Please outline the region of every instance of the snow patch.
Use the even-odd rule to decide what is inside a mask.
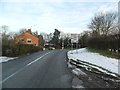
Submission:
[[[70,63],[69,61],[67,64],[69,69],[70,68],[72,69],[76,68],[76,66],[71,64]]]
[[[19,57],[13,57],[15,58],[9,57],[4,57],[6,56],[2,57],[4,56],[0,57],[0,63],[5,62],[18,58]]]
[[[67,65],[68,63],[68,68],[72,68],[72,66],[68,61]]]
[[[78,76],[80,75],[87,76],[87,74],[82,71],[78,68],[76,68],[72,70],[72,74],[73,73]]]
[[[78,85],[76,86],[72,86],[72,88],[86,88],[80,85]]]
[[[72,61],[76,61],[71,63],[73,64],[77,64],[79,66],[85,67],[90,70],[92,69],[90,68],[93,68],[105,73],[111,74],[111,75],[115,76],[114,72],[115,73],[119,75],[120,75],[119,70],[118,72],[118,67],[120,70],[120,61],[117,59],[105,57],[106,56],[101,55],[98,53],[89,52],[86,48],[82,48],[82,49],[73,50],[68,52],[68,59]],[[75,62],[80,62],[80,64],[79,64]]]

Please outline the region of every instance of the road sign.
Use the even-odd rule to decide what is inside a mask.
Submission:
[[[80,34],[71,34],[71,43],[78,43],[79,35]]]

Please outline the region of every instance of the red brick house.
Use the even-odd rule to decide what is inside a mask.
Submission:
[[[31,29],[27,29],[29,30],[24,33],[16,37],[16,43],[22,42],[20,43],[24,44],[31,44],[37,46],[38,46],[39,42],[39,38],[37,37],[32,34]]]

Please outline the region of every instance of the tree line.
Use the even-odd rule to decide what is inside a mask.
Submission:
[[[120,39],[120,35],[118,25],[118,17],[117,13],[113,12],[103,13],[102,12],[95,14],[95,15],[91,20],[91,21],[88,25],[89,31],[85,31],[82,33],[81,33],[79,38],[78,43],[81,49],[82,48],[87,47],[95,49],[106,50],[118,52],[120,52],[120,42],[119,44]],[[58,48],[59,47],[61,48],[62,47],[62,43],[64,43],[64,48],[71,48],[72,46],[71,39],[69,37],[63,38],[65,39],[59,38],[60,36],[60,31],[57,29],[55,29],[55,32],[54,32],[52,40],[49,42],[53,44]],[[77,47],[78,46],[74,47],[77,48]]]
[[[120,42],[119,44],[120,39],[120,35],[118,25],[119,27],[118,21],[118,17],[117,13],[114,12],[104,13],[101,12],[101,13],[94,14],[96,15],[91,19],[91,21],[88,25],[89,31],[85,31],[82,33],[81,33],[79,38],[78,43],[81,49],[82,48],[87,47],[95,49],[106,50],[118,52],[120,52]],[[7,32],[9,29],[9,27],[5,25],[4,25],[0,27],[0,30],[3,32],[0,32],[1,36],[0,39],[1,37],[2,42],[1,41],[0,43],[2,43],[2,51],[2,55],[11,56],[15,56],[22,55],[22,54],[34,52],[39,50],[41,49],[32,45],[15,44],[15,37],[27,31],[26,29],[22,29],[17,33],[12,33],[14,32],[9,33]],[[60,31],[57,29],[56,28],[53,34],[52,39],[48,42],[52,44],[53,44],[55,48],[62,48],[63,45],[64,47],[65,48],[71,48],[72,46],[71,39],[68,37],[64,38],[60,38]],[[39,43],[39,47],[44,47],[44,44],[45,42],[42,35],[38,35],[38,31],[31,33],[40,39],[41,43]]]
[[[52,39],[48,42],[52,44],[53,44],[55,48],[60,49],[62,49],[63,46],[65,49],[71,48],[71,39],[68,37],[64,38],[60,38],[60,33],[61,33],[58,29],[54,29],[56,30],[54,31]]]
[[[82,48],[87,47],[95,49],[106,50],[118,52],[120,52],[120,42],[119,44],[120,39],[120,35],[118,25],[119,27],[118,20],[118,14],[115,12],[106,12],[104,13],[100,12],[96,14],[92,18],[89,24],[88,23],[88,28],[91,30],[87,31],[84,31],[84,32],[80,34],[79,38],[78,43],[81,49]],[[54,33],[54,35],[51,41],[53,43],[56,45],[60,45],[62,48],[62,43],[64,43],[64,47],[67,48],[71,48],[72,46],[71,39],[67,37],[64,39],[59,39],[60,31],[56,29]]]
[[[81,44],[81,47],[87,47],[97,49],[103,50],[107,50],[111,51],[120,52],[120,42],[119,44],[120,39],[120,35],[118,25],[119,25],[118,22],[118,17],[117,13],[113,12],[108,12],[110,13],[105,12],[107,13],[99,13],[95,14],[95,15],[91,20],[91,21],[88,26],[88,28],[92,31],[84,31],[79,39],[79,43]]]

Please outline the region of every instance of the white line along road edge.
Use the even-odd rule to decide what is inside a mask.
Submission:
[[[42,58],[52,52],[49,52],[45,54],[40,57],[29,63],[25,66],[12,74],[6,78],[4,80],[0,81],[0,84],[4,83],[6,81],[10,78],[12,77],[21,71],[28,66],[32,64]]]

